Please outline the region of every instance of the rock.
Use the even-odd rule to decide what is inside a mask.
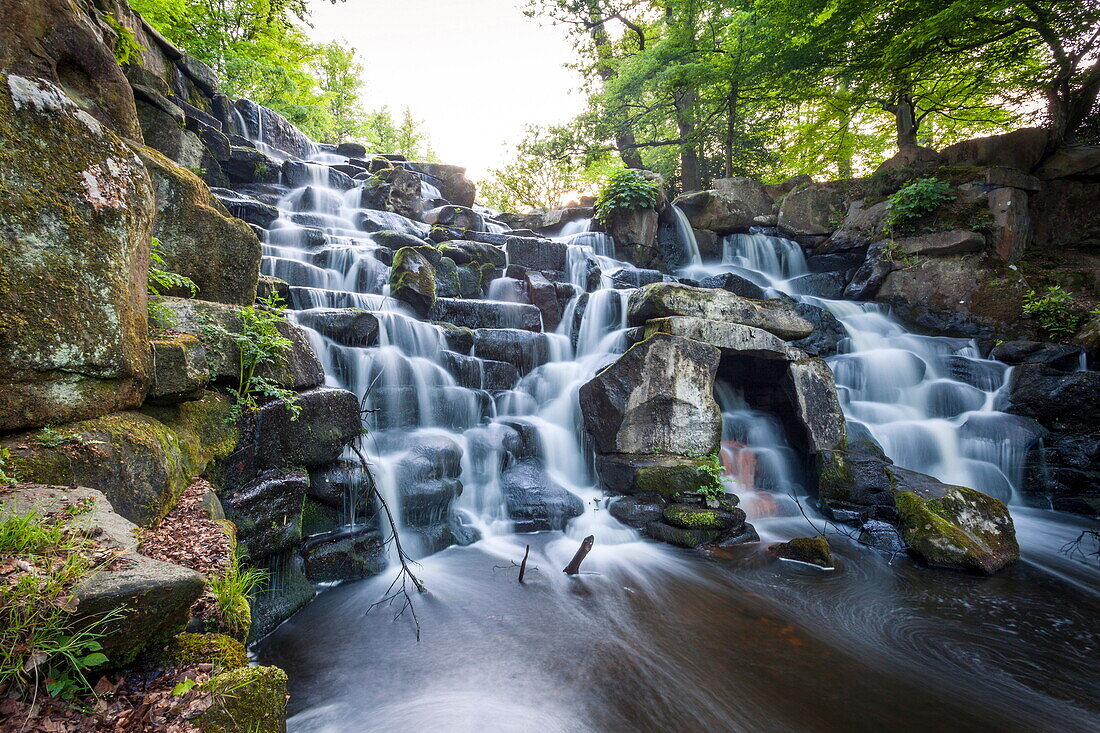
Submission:
[[[983,235],[977,232],[961,230],[951,230],[909,237],[897,238],[892,240],[895,248],[902,253],[909,255],[923,255],[936,256],[974,252],[979,252],[985,248],[985,239]]]
[[[480,358],[505,362],[515,365],[521,377],[550,360],[550,345],[548,337],[544,334],[520,329],[474,329],[473,355]]]
[[[225,188],[212,188],[211,192],[233,217],[241,219],[247,223],[254,224],[262,228],[268,228],[279,216],[279,210],[274,206],[262,202],[255,198]]]
[[[295,403],[300,412],[295,416],[283,400],[268,402],[247,417],[239,447],[226,460],[227,486],[230,490],[243,486],[265,471],[296,466],[311,467],[326,465],[337,459],[347,444],[362,432],[358,397],[345,389],[317,388],[297,394]]]
[[[1082,371],[1066,373],[1043,363],[1024,363],[1013,371],[1009,387],[1007,412],[1032,418],[1046,427],[1054,430],[1083,431],[1084,427],[1095,424],[1096,415],[1100,412],[1100,371]]]
[[[508,303],[479,300],[451,298],[438,298],[428,317],[434,321],[443,321],[453,325],[467,328],[522,329],[533,331],[542,331],[541,313],[536,306],[520,303]]]
[[[1037,166],[1044,156],[1047,143],[1047,131],[1041,128],[1022,128],[1009,133],[976,138],[959,142],[945,148],[940,152],[948,165],[963,167],[999,166],[1029,172]]]
[[[296,321],[301,325],[314,330],[342,345],[363,347],[372,346],[377,342],[379,323],[377,317],[368,311],[355,308],[314,308],[295,312]]]
[[[775,213],[774,199],[760,182],[750,177],[741,177],[714,179],[712,183],[713,188],[726,197],[732,200],[743,202],[749,210],[757,213],[757,215]]]
[[[264,153],[251,147],[231,146],[229,159],[222,166],[230,182],[241,184],[248,184],[270,182],[278,182],[280,178],[281,167],[279,163]]]
[[[1049,180],[1062,178],[1079,177],[1095,181],[1100,175],[1100,145],[1070,145],[1061,147],[1052,154],[1044,159],[1035,171],[1035,176],[1043,180]]]
[[[201,398],[202,392],[210,379],[205,350],[197,337],[185,333],[174,337],[150,340],[153,353],[153,379],[145,400],[154,404],[172,404]]]
[[[136,106],[145,145],[162,153],[169,159],[212,185],[225,186],[229,181],[218,158],[204,143],[203,137],[185,126],[176,116],[186,119],[184,111],[164,98],[164,105],[150,105],[139,99]],[[208,129],[208,136],[218,136],[225,145],[224,160],[227,164],[232,156],[228,140],[215,130]]]
[[[888,201],[882,201],[869,206],[862,200],[849,203],[847,213],[841,225],[817,251],[825,253],[842,251],[865,246],[881,240],[888,208]]]
[[[932,486],[924,485],[913,491],[895,490],[894,494],[903,536],[914,552],[931,565],[975,571],[991,575],[1020,557],[1011,515],[1001,501],[968,488],[940,484]]]
[[[792,362],[779,383],[779,388],[787,397],[793,409],[795,421],[801,435],[795,436],[811,454],[834,450],[846,442],[845,423],[844,416],[837,397],[832,371],[823,359],[815,357]]]
[[[989,357],[1013,366],[1024,364],[1044,364],[1059,371],[1072,372],[1081,367],[1084,354],[1079,346],[1063,344],[1028,341],[1009,341],[997,344],[990,352]]]
[[[833,569],[834,565],[830,546],[828,541],[823,535],[818,535],[813,538],[800,537],[780,544],[774,544],[768,547],[768,554],[780,559],[815,565],[824,569]]]
[[[709,344],[722,350],[723,354],[767,359],[796,360],[804,356],[781,339],[764,330],[738,324],[691,317],[678,316],[647,321],[645,327],[645,338],[657,333],[664,333]]]
[[[501,474],[501,484],[509,517],[514,521],[516,531],[523,532],[547,530],[562,530],[570,520],[582,514],[585,507],[580,499],[552,479],[540,460],[527,459],[516,463]]]
[[[233,733],[244,730],[254,733],[282,733],[286,730],[287,694],[287,675],[282,669],[272,666],[248,666],[215,675],[201,685],[201,689],[214,693],[215,703],[195,719],[202,729],[211,733]]]
[[[386,553],[382,538],[377,530],[360,528],[335,533],[312,539],[303,546],[301,553],[304,559],[306,574],[313,583],[325,583],[358,579],[379,574],[387,568]]]
[[[353,142],[342,142],[337,145],[335,152],[339,156],[362,158],[367,154],[367,150],[365,146],[359,143]]]
[[[306,187],[303,195],[315,198],[309,205],[302,205],[299,210],[313,210],[317,208],[315,201],[318,196],[323,196],[324,187],[335,189],[339,191],[346,191],[357,187],[355,181],[345,173],[335,168],[316,163],[291,160],[283,164],[281,170],[281,183],[285,186],[294,189]]]
[[[657,243],[658,212],[651,208],[614,209],[609,220],[604,226],[606,233],[614,239],[617,256],[641,268],[663,267],[663,262]]]
[[[147,172],[124,143],[49,82],[0,74],[0,130],[5,141],[0,159],[0,230],[0,361],[0,432],[81,419],[139,406],[149,375],[145,282],[154,197]],[[63,11],[51,2],[48,6],[65,29],[81,15],[74,8]],[[36,32],[33,28],[16,31],[5,26],[0,36]],[[78,74],[84,61],[73,59],[74,67],[60,73]],[[102,91],[89,90],[88,100],[102,99]],[[4,11],[25,12],[23,2]],[[37,20],[37,32],[45,32]]]
[[[596,454],[595,465],[601,488],[605,491],[613,494],[654,495],[672,499],[684,494],[712,493],[722,488],[719,478],[720,468],[711,458],[689,458],[665,455]]]
[[[839,352],[841,342],[848,338],[847,332],[838,319],[825,309],[808,303],[798,302],[794,307],[798,314],[813,325],[814,331],[810,336],[789,342],[790,346],[802,349],[813,355],[824,357],[834,356]]]
[[[745,523],[745,512],[733,506],[727,509],[713,509],[706,506],[694,504],[672,504],[663,509],[663,517],[665,521],[673,526],[687,529],[728,531],[737,529]]]
[[[437,186],[448,201],[458,206],[473,207],[476,195],[476,185],[465,177],[466,168],[453,165],[415,161],[407,164],[409,168],[426,174],[438,180]]]
[[[1045,182],[1040,192],[1029,195],[1028,209],[1032,222],[1032,246],[1042,252],[1059,252],[1069,248],[1077,248],[1087,251],[1100,243],[1100,196],[1096,183],[1072,180],[1053,180]]]
[[[220,671],[238,669],[248,666],[247,651],[241,642],[225,634],[213,633],[183,633],[169,639],[156,656],[157,660],[169,666],[176,665],[189,666],[199,664],[212,664]]]
[[[4,7],[4,22],[0,32],[0,68],[24,78],[37,77],[55,89],[62,89],[78,103],[87,117],[111,128],[121,137],[140,140],[141,132],[136,116],[130,84],[114,55],[113,41],[116,35],[96,8],[73,4],[67,0],[9,0]],[[5,131],[4,140],[11,142],[14,138]],[[73,141],[74,150],[81,145]],[[13,180],[4,175],[5,182]]]
[[[841,299],[848,283],[848,279],[843,272],[827,272],[823,273],[813,273],[793,278],[788,282],[792,292],[828,299]]]
[[[72,526],[94,538],[103,549],[126,561],[114,569],[102,568],[94,571],[76,587],[74,594],[77,608],[74,625],[78,629],[100,621],[105,613],[122,609],[127,611],[96,630],[105,634],[98,639],[112,666],[121,666],[129,663],[145,648],[162,643],[186,627],[191,604],[201,595],[204,585],[202,576],[187,568],[145,557],[137,552],[138,528],[115,512],[102,492],[83,487],[37,486],[26,485],[0,497],[0,514],[26,514],[32,511],[42,514],[60,510],[71,502],[88,502],[89,510],[74,516]]]
[[[1014,261],[1022,258],[1031,238],[1031,220],[1028,210],[1028,193],[1014,188],[997,188],[988,194],[990,211],[993,219],[993,249],[1003,260]]]
[[[430,247],[423,245],[415,248],[405,247],[396,252],[390,275],[390,291],[392,296],[406,304],[420,317],[426,316],[432,309],[436,302],[437,293],[436,284],[436,272],[425,253]]]
[[[908,547],[897,528],[886,522],[878,520],[868,520],[860,526],[858,538],[860,542],[883,552],[896,553],[905,551]]]
[[[1100,433],[1083,429],[1052,432],[1045,436],[1042,442],[1033,445],[1026,458],[1025,476],[1020,489],[1020,498],[1030,505],[1042,508],[1073,512],[1090,517],[1100,517]]]
[[[654,539],[683,547],[694,548],[713,543],[719,540],[723,534],[722,530],[687,529],[673,526],[661,521],[648,523],[645,529],[647,535]]]
[[[164,269],[191,278],[199,288],[199,297],[207,301],[246,305],[254,302],[262,248],[255,234],[245,222],[228,216],[228,212],[197,177],[151,149],[136,147],[136,151],[150,172],[157,200],[153,234],[158,238],[165,261]],[[187,291],[173,290],[161,294],[183,296]]]
[[[224,502],[228,517],[236,526],[238,539],[248,547],[248,556],[255,561],[297,547],[302,537],[301,519],[303,503],[310,479],[302,469],[284,473],[277,472],[263,475],[257,480],[227,496]]]
[[[240,334],[242,327],[240,307],[191,299],[168,297],[161,301],[173,314],[173,329],[199,337],[207,354],[207,365],[215,381],[236,387],[239,379],[240,353],[233,336]],[[285,364],[264,364],[257,368],[257,375],[270,379],[285,387],[298,390],[308,389],[324,384],[324,369],[309,344],[308,338],[302,329],[284,321],[277,325],[280,335],[291,341]]]
[[[616,519],[629,526],[641,529],[651,522],[655,522],[663,519],[666,500],[657,495],[647,495],[628,496],[616,498],[609,504],[609,511]]]
[[[770,214],[774,210],[772,201],[757,183],[756,187],[746,186],[737,191],[710,190],[685,193],[674,200],[673,205],[677,206],[684,212],[693,228],[709,230],[721,235],[737,232],[743,232],[755,225],[754,218],[762,214]]]
[[[423,213],[422,220],[429,225],[476,232],[485,231],[485,224],[482,216],[468,207],[452,205],[434,208]]]
[[[415,173],[399,168],[391,168],[375,173],[363,183],[361,202],[363,208],[389,211],[413,220],[419,219],[422,213],[421,180]]]
[[[532,211],[525,214],[519,214],[509,213],[501,214],[500,219],[513,230],[526,230],[542,233],[546,235],[558,235],[567,223],[593,218],[594,210],[590,205],[585,207],[572,207],[542,211]]]
[[[542,318],[543,330],[548,331],[556,330],[560,322],[565,304],[559,296],[557,287],[537,271],[527,270],[524,274],[528,295],[533,305],[539,308]]]
[[[687,456],[706,456],[716,452],[721,431],[721,413],[711,391],[721,352],[709,345],[665,334],[656,334],[632,347],[616,361],[579,389],[585,426],[599,453],[660,453]]]
[[[237,437],[228,400],[212,392],[207,392],[202,399],[168,407],[149,407],[146,412],[120,412],[65,425],[62,444],[44,443],[34,434],[21,434],[7,437],[2,445],[10,450],[9,474],[21,481],[55,485],[77,484],[102,491],[119,514],[142,526],[156,525],[171,508],[194,476],[202,475],[212,464],[225,458],[236,444]]]
[[[822,184],[812,184],[794,191],[786,196],[781,203],[779,211],[778,225],[781,230],[793,236],[822,235],[830,234],[837,229],[844,212],[844,196],[838,189]]]
[[[799,339],[811,335],[813,326],[799,316],[792,305],[777,299],[758,301],[745,299],[724,290],[696,288],[676,283],[659,283],[647,286],[635,292],[630,298],[628,323],[638,327],[650,319],[674,316],[689,316],[718,321],[728,321],[765,330],[783,339]]]
[[[544,272],[562,272],[566,270],[567,247],[564,243],[547,240],[510,237],[505,242],[504,249],[507,254],[509,263],[526,269]]]
[[[909,144],[902,146],[896,154],[879,165],[875,170],[875,174],[880,174],[885,172],[902,170],[929,171],[943,165],[943,156],[932,149],[917,145]]]
[[[233,131],[251,140],[268,145],[296,158],[307,159],[313,154],[314,146],[301,131],[279,114],[248,99],[239,99],[232,103],[244,124],[244,128]]]
[[[818,495],[828,513],[836,519],[844,521],[854,518],[880,519],[892,522],[898,518],[891,491],[890,459],[886,458],[879,446],[869,441],[860,441],[851,444],[847,449],[825,452],[817,455]]]
[[[699,281],[698,287],[705,288],[717,288],[725,290],[745,298],[760,300],[767,298],[763,288],[749,280],[734,273],[722,273],[717,275],[710,276]]]

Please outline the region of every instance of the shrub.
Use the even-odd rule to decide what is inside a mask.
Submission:
[[[888,197],[886,221],[886,231],[892,234],[911,231],[916,220],[933,211],[943,203],[955,198],[955,191],[950,184],[933,177],[916,179]]]
[[[257,305],[246,307],[239,311],[242,327],[240,332],[227,334],[237,345],[240,354],[238,387],[232,391],[238,410],[256,409],[258,397],[285,400],[295,419],[302,408],[296,404],[296,392],[282,387],[275,380],[259,375],[258,370],[265,366],[280,370],[288,368],[287,355],[293,343],[279,331],[279,327],[285,320],[282,314],[283,303],[276,292],[259,300]]]
[[[1031,289],[1025,294],[1021,312],[1027,317],[1036,320],[1044,334],[1053,341],[1071,336],[1076,332],[1082,317],[1074,307],[1072,295],[1058,286],[1049,286],[1042,295]]]
[[[43,681],[49,694],[67,699],[91,689],[84,672],[109,661],[99,642],[104,625],[121,615],[121,609],[110,613],[75,631],[71,629],[74,610],[73,588],[94,569],[94,545],[71,525],[72,517],[86,509],[86,505],[74,504],[69,509],[44,515],[33,512],[25,514],[7,514],[0,518],[0,589],[0,690],[10,684],[26,691]]]
[[[595,218],[606,225],[615,211],[637,209],[653,207],[657,201],[659,186],[656,182],[648,180],[636,170],[626,169],[614,174],[600,192],[595,207]]]

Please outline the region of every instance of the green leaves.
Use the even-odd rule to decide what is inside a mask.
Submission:
[[[1037,321],[1045,336],[1055,341],[1073,336],[1084,315],[1076,308],[1071,294],[1059,286],[1049,286],[1042,294],[1030,289],[1025,295],[1021,310],[1025,316]]]
[[[657,183],[649,180],[636,170],[626,169],[612,175],[605,187],[601,190],[595,206],[595,218],[603,224],[608,223],[615,211],[648,208],[655,206],[660,188]]]
[[[932,212],[941,204],[957,197],[954,188],[948,183],[932,177],[915,180],[888,197],[888,208],[886,218],[886,230],[892,234],[910,231],[915,221],[924,215]]]

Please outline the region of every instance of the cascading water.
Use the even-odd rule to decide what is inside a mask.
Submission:
[[[890,563],[855,544],[835,543],[843,564],[827,583],[816,573],[766,562],[752,545],[718,553],[712,566],[640,537],[611,516],[594,480],[581,423],[578,388],[624,350],[628,289],[621,287],[612,239],[576,221],[558,239],[567,245],[565,274],[574,291],[556,332],[538,335],[546,357],[523,364],[518,382],[495,383],[490,359],[454,351],[443,328],[416,318],[389,295],[389,271],[379,244],[363,229],[357,189],[332,189],[322,165],[308,165],[308,181],[281,196],[279,218],[264,236],[264,270],[291,283],[292,315],[308,332],[330,382],[363,396],[371,469],[431,592],[415,598],[424,640],[413,642],[408,617],[362,613],[384,594],[393,574],[329,590],[259,645],[258,656],[291,672],[291,730],[845,730],[857,719],[900,729],[942,727],[945,721],[970,730],[1028,730],[1052,724],[1081,729],[1095,712],[1079,694],[1068,699],[1059,691],[1090,672],[1098,638],[1083,633],[1069,646],[1050,627],[1083,628],[1098,608],[1078,599],[1068,607],[1045,589],[1056,572],[1075,585],[1096,577],[1055,561],[1051,521],[1019,522],[1021,542],[1050,576],[1028,567],[1011,571],[1037,584],[1012,600],[1028,610],[1017,619],[1000,587]],[[878,307],[804,297],[836,314],[848,332],[846,349],[831,360],[854,436],[872,437],[901,465],[1007,496],[1019,481],[1020,443],[1005,442],[1012,418],[995,410],[1006,370],[979,357],[969,342],[910,335]],[[732,384],[717,389],[725,420],[722,455],[730,484],[765,540],[782,540],[809,532],[796,502],[801,476],[777,421],[749,407]],[[584,511],[563,531],[516,535],[503,484],[519,432],[537,469],[583,501]],[[684,276],[736,272],[778,295],[808,269],[798,245],[761,234],[727,238],[722,264],[700,265],[696,248]],[[377,343],[368,347],[342,344],[311,327],[327,308],[362,308],[378,318]],[[483,294],[488,308],[513,307],[522,283],[498,276]],[[588,533],[598,538],[580,579],[568,579],[558,571]],[[451,490],[455,517],[440,517],[421,488],[427,480],[436,496]],[[383,211],[369,215],[389,229],[423,234],[427,228]],[[990,627],[1014,629],[977,650],[966,640]],[[524,555],[531,548],[527,582],[519,587],[510,564]],[[966,608],[990,608],[980,632],[966,625]],[[1004,662],[1026,656],[1041,675]],[[349,505],[348,524],[373,521]],[[481,541],[435,553],[452,539]],[[875,694],[855,695],[873,679]]]

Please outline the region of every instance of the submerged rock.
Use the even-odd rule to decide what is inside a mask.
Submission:
[[[584,506],[581,500],[551,478],[540,460],[529,459],[518,462],[501,474],[501,484],[509,517],[515,522],[516,531],[562,530],[570,520],[583,514]]]

